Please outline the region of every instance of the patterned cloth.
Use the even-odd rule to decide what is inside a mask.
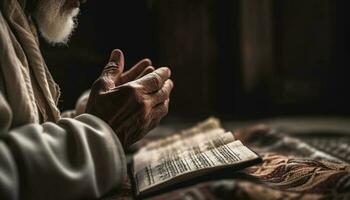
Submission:
[[[204,182],[184,189],[180,189],[154,197],[150,198],[155,200],[162,199],[170,200],[185,199],[218,199],[277,200],[291,199],[295,200],[300,199],[350,199],[350,166],[346,159],[341,159],[323,151],[317,146],[304,142],[303,137],[295,138],[282,133],[278,133],[274,131],[257,131],[253,129],[235,132],[236,137],[261,155],[263,159],[263,163],[246,169],[241,172],[249,178],[228,178],[223,180]],[[334,141],[340,142],[335,138],[329,139],[330,143]],[[348,140],[343,139],[344,144],[339,145],[347,145]],[[124,198],[128,198],[127,193],[124,193]],[[110,199],[118,199],[118,196],[116,196]],[[304,141],[315,141],[310,139]],[[319,137],[315,134],[314,138]]]

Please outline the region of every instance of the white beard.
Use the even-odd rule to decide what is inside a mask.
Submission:
[[[62,11],[65,0],[41,0],[36,11],[33,15],[37,23],[39,31],[45,40],[52,44],[65,44],[69,41],[70,37],[77,25],[76,17],[79,13],[79,8],[76,8],[65,11]]]

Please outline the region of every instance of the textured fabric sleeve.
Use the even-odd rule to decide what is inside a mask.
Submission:
[[[122,182],[126,175],[126,163],[124,153],[121,145],[114,133],[103,121],[91,115],[82,115],[72,119],[62,119],[56,123],[32,124],[9,130],[11,122],[11,111],[0,92],[0,199],[33,199],[37,200],[46,199],[91,199],[100,197],[106,193],[121,186]]]

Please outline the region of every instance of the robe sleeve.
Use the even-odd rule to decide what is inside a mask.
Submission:
[[[33,199],[37,200],[46,199],[54,200],[57,199],[91,199],[98,198],[110,191],[120,187],[126,175],[126,161],[122,146],[115,134],[106,123],[96,117],[87,114],[81,115],[72,119],[61,119],[56,123],[30,124],[12,129],[10,129],[12,115],[11,110],[0,91],[0,199],[16,200],[17,199]]]

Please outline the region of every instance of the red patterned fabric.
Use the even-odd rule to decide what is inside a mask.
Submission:
[[[350,199],[350,164],[324,152],[320,149],[317,149],[301,140],[282,134],[277,133],[273,131],[264,132],[256,131],[248,131],[246,132],[236,132],[237,137],[261,155],[263,159],[263,163],[246,169],[240,172],[251,178],[247,179],[237,179],[229,178],[217,181],[204,182],[184,189],[180,189],[154,197],[150,198],[154,200],[163,199],[167,200],[188,199],[233,199],[256,200],[298,200],[329,199],[346,200]],[[117,199],[122,196],[116,196],[110,199]],[[124,194],[123,199],[131,197]],[[131,192],[131,187],[127,189]]]

